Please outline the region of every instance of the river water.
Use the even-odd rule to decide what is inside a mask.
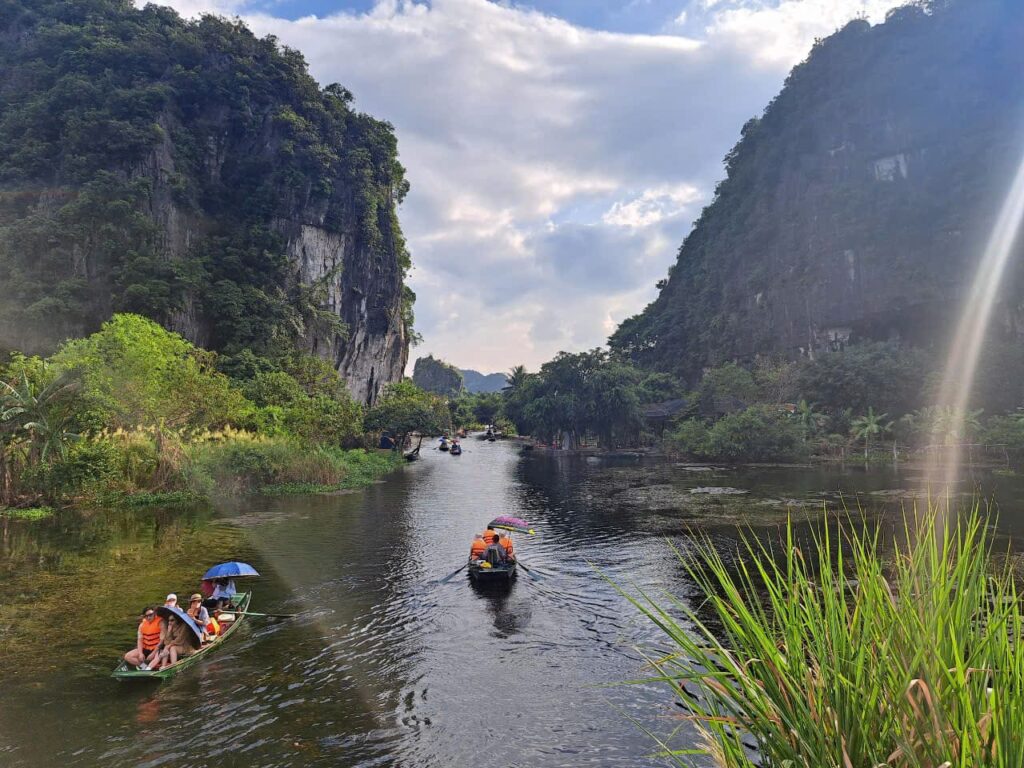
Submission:
[[[770,533],[791,511],[811,518],[845,500],[872,509],[897,505],[918,478],[910,472],[848,468],[708,468],[645,460],[603,460],[540,453],[520,454],[516,445],[469,440],[461,458],[434,451],[370,489],[342,495],[235,499],[201,509],[104,511],[33,523],[0,521],[0,766],[515,766],[654,766],[655,745],[639,725],[683,743],[693,739],[663,688],[615,685],[644,674],[638,648],[653,649],[659,638],[609,582],[689,598],[694,594],[665,538],[684,544],[695,528],[728,546],[744,524]],[[137,612],[173,590],[184,600],[208,565],[226,559],[244,559],[259,568],[252,610],[301,614],[292,620],[250,619],[215,655],[164,683],[118,683],[108,676],[120,653],[132,645]],[[509,590],[480,592],[460,574],[445,585],[438,580],[463,563],[472,534],[496,514],[514,514],[535,523],[536,537],[517,537],[521,561],[546,575],[537,581],[523,572]],[[1021,497],[1021,479],[985,475],[980,487],[1003,501],[1002,527],[1015,536],[1022,517],[1004,504]]]

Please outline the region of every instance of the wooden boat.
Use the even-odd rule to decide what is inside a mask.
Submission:
[[[180,660],[175,664],[159,671],[153,670],[140,670],[122,660],[112,673],[112,677],[121,680],[162,680],[173,676],[185,669],[194,665],[211,652],[219,649],[230,635],[235,632],[244,619],[244,613],[248,608],[252,596],[252,592],[240,592],[235,595],[235,611],[225,611],[221,616],[235,614],[233,621],[221,623],[223,628],[221,634],[212,641],[204,645],[191,655]]]
[[[450,449],[450,455],[454,456],[458,456],[462,454],[462,450],[461,446],[457,444],[453,444]]]
[[[448,443],[441,443],[438,447],[439,451],[447,452],[451,449]]]
[[[494,584],[509,583],[515,578],[517,565],[515,559],[506,564],[486,567],[478,561],[471,560],[468,567],[469,577],[475,582],[482,584]]]

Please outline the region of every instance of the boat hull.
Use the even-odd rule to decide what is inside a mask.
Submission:
[[[509,564],[487,568],[482,567],[474,562],[470,563],[468,569],[470,579],[476,582],[492,584],[507,583],[516,577],[517,565],[514,561]]]
[[[161,680],[169,678],[194,665],[210,653],[220,648],[228,637],[235,632],[244,619],[244,613],[248,608],[252,596],[252,592],[236,593],[236,619],[223,632],[217,639],[200,648],[197,652],[160,671],[152,670],[140,670],[123,661],[112,671],[112,677],[121,680]]]

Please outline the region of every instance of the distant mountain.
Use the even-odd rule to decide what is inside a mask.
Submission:
[[[463,377],[465,389],[470,393],[488,393],[501,391],[506,384],[506,375],[502,373],[483,374],[475,370],[461,369]]]

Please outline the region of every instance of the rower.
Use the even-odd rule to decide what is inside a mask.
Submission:
[[[506,549],[501,545],[499,536],[496,532],[491,539],[491,543],[485,550],[483,559],[492,566],[504,564],[508,563],[508,557]]]

